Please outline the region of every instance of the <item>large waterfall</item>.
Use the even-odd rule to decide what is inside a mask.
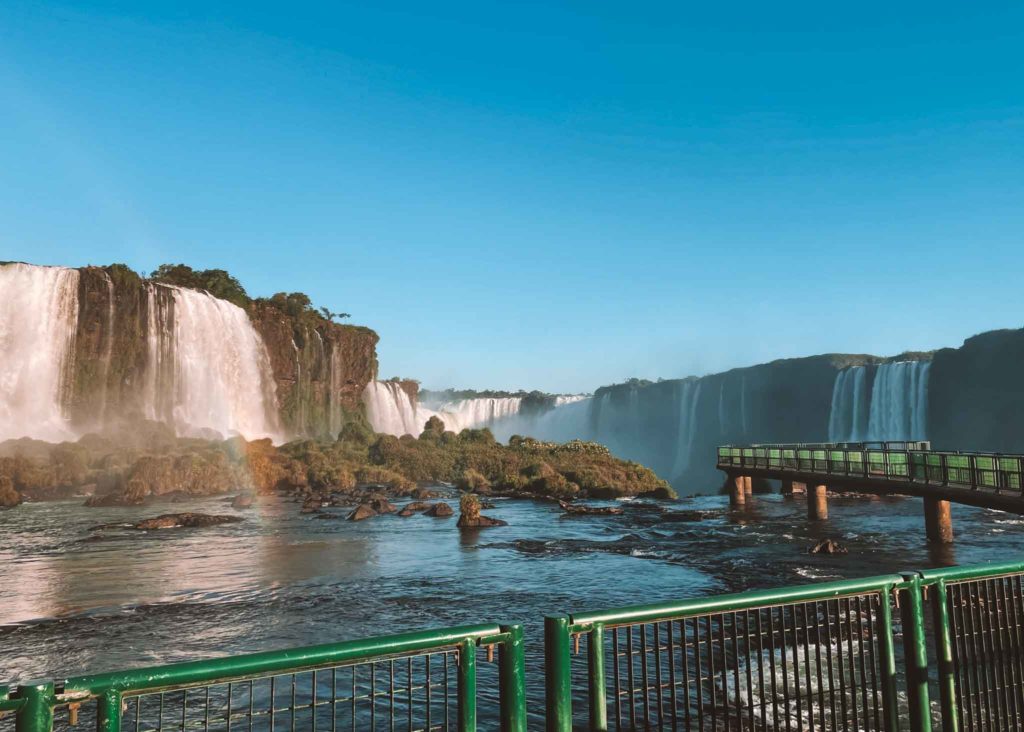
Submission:
[[[59,441],[73,436],[66,409],[73,378],[74,347],[78,313],[78,294],[79,272],[73,269],[9,264],[0,267],[0,440],[27,436],[44,440]]]
[[[78,269],[16,264],[0,265],[0,440],[27,436],[50,441],[73,440],[85,433],[114,425],[120,419],[137,415],[171,424],[179,435],[283,439],[275,392],[276,388],[267,349],[243,309],[200,291],[147,283],[136,323],[143,326],[146,345],[136,371],[114,373],[116,329],[133,327],[132,321],[116,322],[116,287],[105,271],[98,335],[93,320],[84,319],[91,301],[86,297],[79,303],[79,290],[86,285]]]
[[[927,440],[928,379],[931,366],[930,361],[902,361],[883,364],[877,367],[861,366],[844,369],[837,374],[833,390],[829,424],[829,441],[837,442]]]
[[[269,437],[278,442],[281,438],[274,380],[266,348],[244,310],[233,304],[204,292],[164,285],[151,285],[148,290],[147,347],[149,357],[143,406],[146,417],[171,423],[180,434],[199,435],[213,431],[222,435],[238,434],[250,439]]]

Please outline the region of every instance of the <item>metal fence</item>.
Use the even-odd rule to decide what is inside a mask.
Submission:
[[[883,730],[896,728],[896,663],[891,595],[905,581],[900,575],[862,579],[591,613],[547,617],[545,639],[548,731],[565,732],[575,729],[606,730],[664,729],[703,730]],[[585,638],[587,692],[582,695],[570,651]]]
[[[0,711],[14,712],[17,732],[49,732],[56,727],[84,725],[100,732],[243,732],[371,730],[418,732],[449,730],[468,732],[477,729],[479,654],[493,660],[497,648],[497,671],[484,698],[497,699],[497,709],[489,716],[503,732],[526,732],[522,626],[476,625],[398,635],[299,649],[253,654],[105,674],[74,677],[61,682],[34,682],[20,686],[0,701]]]
[[[544,640],[546,725],[548,732],[669,729],[735,731],[931,731],[933,725],[947,732],[1024,730],[1024,562],[914,572],[593,612],[547,616]],[[96,675],[0,687],[0,726],[14,720],[14,732],[47,732],[77,725],[100,732],[294,732],[474,730],[478,728],[525,732],[527,724],[522,626],[477,625]],[[493,708],[478,709],[479,699]]]
[[[851,443],[798,445],[758,445],[746,447],[723,446],[718,448],[717,466],[724,470],[735,470],[741,468],[821,474],[872,479],[887,479],[939,486],[951,486],[1018,495],[1024,493],[1024,456],[993,453],[971,453],[932,451],[928,442]]]

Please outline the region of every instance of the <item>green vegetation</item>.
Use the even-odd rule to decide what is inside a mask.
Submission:
[[[162,264],[150,274],[150,279],[156,282],[194,289],[205,290],[216,297],[229,301],[243,308],[249,307],[250,298],[238,280],[223,269],[195,270],[185,264]]]

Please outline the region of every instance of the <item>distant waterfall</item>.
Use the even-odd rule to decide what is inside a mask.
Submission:
[[[78,296],[79,274],[77,270],[57,267],[40,267],[15,263],[0,266],[0,440],[24,436],[53,441],[73,438],[66,411],[73,376],[74,346],[78,315]]]
[[[444,423],[446,428],[457,433],[467,428],[491,427],[497,421],[519,414],[523,400],[521,397],[479,397],[432,405],[433,409]]]
[[[689,466],[692,455],[694,439],[699,429],[696,423],[697,412],[703,381],[690,379],[683,382],[679,385],[680,392],[678,400],[679,410],[678,414],[679,422],[675,460],[671,475],[672,479],[685,473]]]
[[[927,385],[931,363],[926,361],[909,361],[884,364],[878,368],[872,390],[867,440],[926,440],[927,408]]]
[[[369,382],[363,393],[363,400],[366,407],[368,420],[375,432],[400,436],[407,434],[417,436],[421,434],[428,419],[435,414],[434,411],[418,406],[398,382]]]
[[[248,439],[269,437],[277,441],[282,440],[276,397],[276,388],[266,347],[244,311],[235,305],[204,292],[164,285],[150,285],[148,293],[147,333],[148,360],[142,409],[149,418],[168,422],[182,435],[209,435],[212,431],[224,436],[241,435]]]
[[[927,391],[931,361],[903,361],[883,364],[874,369],[874,377],[869,385],[869,371],[873,367],[863,366],[847,368],[838,372],[834,383],[828,433],[830,442],[926,440],[927,420]]]
[[[553,408],[539,413],[531,412],[520,412],[496,421],[489,427],[499,441],[506,442],[513,435],[527,436],[546,441],[565,442],[575,439],[594,440],[594,414],[595,400],[587,396],[557,396]]]

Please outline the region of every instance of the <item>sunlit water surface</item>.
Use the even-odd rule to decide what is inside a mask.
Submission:
[[[538,666],[544,613],[591,609],[960,563],[1003,560],[1024,555],[1024,519],[1001,512],[954,506],[955,546],[932,548],[926,543],[919,499],[830,498],[830,521],[816,525],[806,521],[804,500],[759,495],[743,512],[731,512],[723,497],[702,497],[667,503],[626,501],[624,515],[568,517],[555,504],[502,500],[486,514],[507,520],[510,526],[471,532],[457,531],[454,518],[384,516],[359,523],[301,515],[293,502],[263,497],[253,509],[236,511],[218,498],[157,507],[86,509],[77,502],[27,504],[0,514],[0,680],[8,682],[310,644],[470,622],[522,622],[526,625],[529,668]],[[99,523],[137,521],[169,510],[242,515],[242,523],[202,529],[92,530]],[[808,555],[807,548],[822,537],[836,539],[850,550],[846,555]],[[542,691],[531,683],[531,699],[536,704]]]

